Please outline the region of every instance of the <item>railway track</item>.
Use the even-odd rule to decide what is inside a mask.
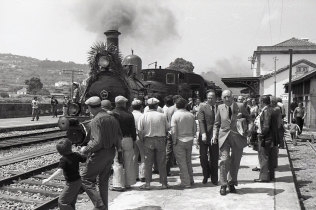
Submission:
[[[52,169],[56,168],[58,166],[58,162],[54,162],[23,173],[18,174],[12,177],[7,178],[0,180],[0,198],[6,202],[7,209],[46,209],[53,208],[57,206],[58,197],[63,186],[63,181],[64,180],[60,179],[60,183],[42,185],[41,181],[49,176],[49,174],[53,173]],[[4,204],[0,207],[2,210]]]
[[[18,135],[0,138],[0,149],[8,149],[14,147],[18,147],[32,144],[37,143],[45,142],[54,140],[64,138],[66,137],[66,133],[65,131],[55,130],[56,131],[40,132],[42,133],[28,134]]]
[[[286,143],[293,175],[298,196],[302,210],[309,209],[316,209],[316,180],[315,176],[316,170],[316,151],[314,139],[313,135],[309,135],[305,134],[306,135],[301,135],[297,142],[297,146],[294,146],[290,140]],[[288,134],[287,139],[290,139],[290,136]]]

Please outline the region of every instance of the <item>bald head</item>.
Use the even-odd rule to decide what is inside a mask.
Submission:
[[[227,105],[227,106],[231,106],[231,105],[233,102],[232,91],[230,90],[224,90],[222,93],[222,97],[223,103]]]

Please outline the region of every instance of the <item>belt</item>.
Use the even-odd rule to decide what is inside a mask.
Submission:
[[[145,138],[166,138],[166,136],[155,136],[151,137],[145,136]]]

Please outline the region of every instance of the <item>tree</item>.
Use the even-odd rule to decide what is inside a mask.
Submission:
[[[180,58],[176,58],[175,61],[171,62],[169,65],[168,69],[181,70],[183,70],[189,72],[193,72],[194,67],[192,63],[192,62],[184,60],[186,59]]]
[[[28,93],[33,94],[37,94],[37,92],[43,88],[43,85],[41,81],[40,82],[40,78],[34,77],[33,77],[29,80],[25,80],[25,84],[28,85],[27,89]]]

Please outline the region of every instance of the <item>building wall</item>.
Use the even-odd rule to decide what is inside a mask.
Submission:
[[[254,72],[260,73],[260,75],[264,75],[273,72],[275,68],[274,65],[274,57],[277,57],[276,68],[277,69],[279,69],[289,65],[290,59],[290,58],[289,54],[261,54],[257,59],[257,68],[259,68],[259,71],[254,70]],[[316,54],[293,54],[292,61],[292,63],[302,59],[305,59],[311,62],[316,63]],[[260,76],[255,74],[254,74],[254,76]]]
[[[311,79],[310,84],[310,94],[302,94],[304,95],[293,94],[293,97],[303,97],[303,105],[305,108],[307,115],[306,113],[306,117],[304,121],[304,124],[306,127],[315,129],[316,127],[316,79]]]
[[[276,96],[279,97],[283,94],[285,93],[284,84],[289,81],[289,71],[287,70],[288,71],[284,71],[276,75]],[[264,80],[263,81],[264,84],[262,85],[264,86],[263,90],[263,94],[266,95],[270,94],[274,96],[274,80],[275,82],[274,76],[269,78],[268,78]]]

